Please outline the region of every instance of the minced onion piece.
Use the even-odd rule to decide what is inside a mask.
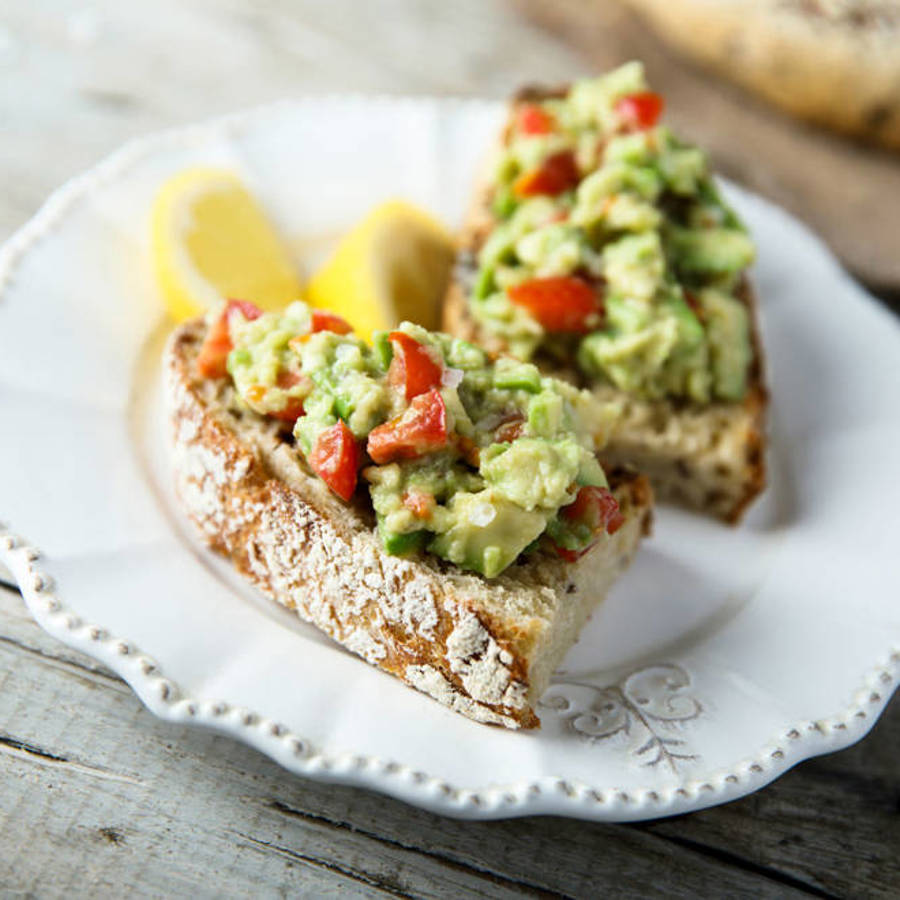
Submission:
[[[455,388],[459,386],[463,379],[465,373],[460,369],[449,367],[445,367],[441,377],[441,386],[449,388]]]
[[[478,527],[484,527],[490,524],[496,516],[496,510],[492,504],[486,502],[475,505],[472,509],[470,516],[470,523]]]

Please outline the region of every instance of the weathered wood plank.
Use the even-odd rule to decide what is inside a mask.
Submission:
[[[254,751],[224,737],[157,721],[107,674],[46,636],[21,611],[19,597],[0,591],[0,756],[6,777],[0,779],[0,860],[0,883],[39,893],[93,892],[133,884],[146,893],[226,890],[239,895],[258,887],[316,892],[329,883],[346,890],[375,888],[403,896],[508,896],[549,891],[587,897],[615,888],[622,896],[686,896],[720,884],[736,895],[783,896],[785,885],[777,879],[752,874],[639,829],[536,818],[492,823],[467,823],[444,819],[364,791],[312,783],[289,775]],[[660,871],[678,877],[660,882]]]
[[[788,875],[828,893],[844,896],[898,896],[900,889],[900,771],[895,750],[900,744],[900,696],[895,698],[868,738],[844,752],[808,761],[769,788],[740,802],[698,814],[642,826],[652,832],[674,840],[696,842],[725,854],[733,854]]]
[[[497,896],[548,891],[587,897],[613,889],[623,896],[685,896],[721,888],[737,896],[783,896],[810,889],[821,895],[850,893],[889,896],[898,873],[889,855],[898,817],[842,773],[861,770],[895,799],[897,775],[881,742],[893,747],[900,731],[900,707],[895,706],[872,740],[836,756],[805,764],[762,793],[725,807],[635,828],[539,818],[487,823],[446,820],[364,791],[314,783],[290,776],[255,752],[229,739],[156,721],[116,679],[40,632],[14,594],[0,591],[0,754],[13,778],[0,779],[0,807],[8,817],[0,827],[0,859],[15,860],[19,841],[28,833],[28,853],[0,872],[0,883],[16,883],[55,893],[74,886],[49,874],[52,859],[75,860],[103,851],[92,864],[92,887],[124,883],[140,866],[149,892],[220,887],[239,894],[260,885],[317,891],[316,877],[326,872],[349,890],[361,885],[420,896]]]

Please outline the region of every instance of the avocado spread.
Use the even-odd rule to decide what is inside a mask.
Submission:
[[[721,197],[703,153],[657,123],[663,99],[648,90],[641,64],[633,61],[601,77],[575,82],[564,95],[517,103],[493,169],[491,193],[495,226],[479,250],[470,306],[476,321],[514,354],[525,361],[539,354],[564,363],[574,358],[584,376],[648,399],[676,397],[699,403],[740,400],[746,392],[748,367],[752,356],[747,308],[738,297],[743,272],[753,259],[754,247],[741,222]]]
[[[533,364],[505,357],[494,360],[473,344],[405,322],[391,333],[376,333],[371,346],[355,336],[341,318],[294,302],[281,313],[263,313],[246,302],[231,301],[210,326],[196,366],[203,377],[231,377],[236,408],[276,419],[310,469],[344,500],[350,502],[362,484],[368,490],[382,544],[390,555],[424,550],[489,577],[496,576],[525,553],[550,552],[573,560],[623,522],[594,452],[606,440],[616,409],[594,403],[589,393],[541,373]]]

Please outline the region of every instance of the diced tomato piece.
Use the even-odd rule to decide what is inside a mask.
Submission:
[[[538,104],[526,103],[519,107],[516,117],[516,126],[518,131],[525,135],[539,135],[551,133],[555,129],[556,123],[554,117],[546,110]]]
[[[384,464],[400,459],[412,459],[437,450],[447,445],[448,439],[447,414],[445,403],[439,391],[434,389],[414,398],[409,406],[402,414],[372,430],[368,436],[367,452],[375,463]]]
[[[284,370],[278,373],[276,381],[276,386],[282,389],[287,390],[298,385],[307,377],[295,371],[288,370]]]
[[[238,300],[229,300],[218,319],[210,326],[198,356],[196,364],[198,373],[203,378],[218,378],[225,377],[227,373],[227,358],[233,347],[230,335],[230,323],[233,313],[240,312],[246,320],[253,320],[261,316],[263,311],[250,302]]]
[[[470,438],[464,435],[457,435],[456,440],[456,445],[460,453],[469,464],[476,468],[480,467],[480,450],[477,444]]]
[[[558,555],[565,560],[569,562],[575,562],[588,551],[591,547],[586,548],[580,551],[571,550],[557,545],[555,549]]]
[[[440,385],[444,368],[436,362],[426,346],[403,332],[394,331],[389,334],[389,338],[393,345],[394,353],[387,375],[389,384],[402,391],[408,401]]]
[[[310,331],[313,333],[324,331],[329,331],[341,335],[351,333],[353,330],[352,326],[343,318],[339,315],[322,310],[312,310],[312,322]]]
[[[524,418],[520,416],[516,416],[501,423],[494,433],[494,441],[497,443],[504,443],[511,442],[519,438],[522,434],[524,423]]]
[[[298,398],[289,398],[287,404],[284,409],[268,413],[273,417],[281,421],[293,423],[304,413],[304,405],[302,400]]]
[[[513,192],[520,197],[539,195],[557,195],[576,186],[579,180],[579,173],[574,154],[568,150],[564,150],[547,157],[538,168],[525,173],[518,177],[513,185]]]
[[[653,92],[642,92],[629,95],[622,98],[615,104],[615,110],[627,130],[636,131],[652,128],[658,120],[663,109],[664,101],[660,94]]]
[[[508,295],[514,303],[525,308],[548,332],[561,332],[586,333],[599,327],[603,312],[603,304],[599,289],[576,276],[554,276],[527,280],[508,288]]]
[[[403,505],[412,512],[415,517],[421,519],[427,519],[431,514],[435,507],[435,497],[430,493],[414,489],[410,489],[403,494],[402,501]]]
[[[360,450],[348,426],[342,420],[321,433],[318,437],[308,457],[309,465],[331,490],[344,500],[349,501],[356,489],[358,470],[360,459]]]
[[[274,418],[291,423],[295,422],[304,413],[304,402],[302,398],[294,397],[289,397],[284,409],[270,413]],[[303,381],[304,377],[296,372],[284,371],[279,374],[276,383],[278,387],[286,390],[299,384]]]
[[[562,517],[576,523],[586,525],[597,537],[605,531],[609,535],[614,534],[625,522],[615,498],[607,488],[592,486],[584,486],[579,491],[574,502],[560,511]],[[558,546],[556,548],[558,555],[570,562],[577,560],[591,549],[597,541],[594,540],[581,550],[572,550]]]
[[[561,510],[561,515],[569,520],[586,524],[598,533],[604,531],[609,534],[613,534],[620,528],[624,521],[615,498],[607,488],[595,486],[582,486],[579,491],[574,502]]]
[[[263,315],[263,310],[250,301],[232,299],[227,302],[225,313],[230,323],[234,314],[239,311],[245,320],[251,321],[256,319]]]

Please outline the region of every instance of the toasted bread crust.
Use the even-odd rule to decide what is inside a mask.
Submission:
[[[278,433],[276,424],[252,413],[234,414],[224,401],[227,385],[195,377],[193,362],[203,334],[202,321],[182,326],[170,339],[165,353],[166,391],[170,417],[175,483],[181,503],[207,545],[230,559],[239,571],[265,593],[365,659],[472,719],[515,728],[540,725],[533,708],[555,667],[607,587],[630,560],[642,534],[649,528],[651,495],[647,480],[622,471],[613,478],[627,524],[573,565],[544,555],[536,562],[516,565],[490,582],[427,555],[405,559],[385,555],[374,532],[371,510],[342,503],[304,467],[299,455]]]
[[[766,443],[765,428],[768,393],[764,380],[764,366],[753,292],[750,283],[745,278],[738,296],[749,312],[753,358],[748,375],[748,391],[740,403],[719,402],[703,405],[667,400],[645,401],[607,386],[597,386],[575,369],[562,370],[552,366],[552,373],[592,390],[600,400],[615,400],[623,403],[623,413],[601,455],[609,464],[632,464],[650,479],[656,498],[671,500],[735,524],[766,483],[765,452]],[[469,309],[467,281],[480,249],[497,222],[491,211],[489,186],[484,182],[477,184],[469,214],[459,235],[457,265],[445,298],[442,323],[444,330],[483,346],[491,352],[502,353],[506,348],[502,341],[480,330]],[[529,86],[519,91],[511,104],[511,114],[518,104],[559,96],[563,88],[545,89]]]

